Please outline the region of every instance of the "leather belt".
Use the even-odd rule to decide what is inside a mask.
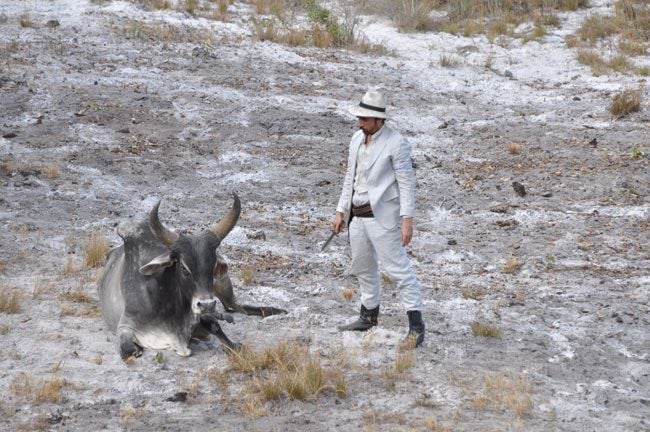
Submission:
[[[364,205],[358,206],[353,206],[352,209],[352,215],[355,217],[363,217],[367,218],[370,217],[374,217],[374,215],[370,204],[369,203]]]

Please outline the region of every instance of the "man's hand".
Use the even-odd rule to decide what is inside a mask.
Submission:
[[[344,214],[340,212],[336,212],[335,218],[333,223],[332,226],[332,231],[336,233],[337,234],[341,232],[345,226],[344,215]]]
[[[413,232],[412,222],[412,218],[406,216],[402,218],[402,224],[401,235],[402,245],[405,247],[410,243],[412,238]]]

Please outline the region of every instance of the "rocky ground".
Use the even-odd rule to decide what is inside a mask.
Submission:
[[[484,37],[465,38],[441,33],[403,34],[378,17],[365,17],[363,28],[371,41],[385,45],[387,55],[262,43],[250,37],[251,6],[235,2],[228,22],[207,20],[176,11],[150,11],[130,2],[49,0],[0,3],[0,225],[0,279],[3,301],[18,290],[20,311],[0,314],[0,352],[3,430],[261,430],[645,431],[650,429],[649,328],[650,119],[645,101],[640,112],[615,120],[606,109],[614,93],[640,85],[647,101],[646,81],[630,74],[593,77],[562,41],[586,15],[612,6],[595,1],[591,8],[561,15],[561,27],[540,41],[506,47],[488,44]],[[257,350],[283,341],[308,344],[326,366],[341,366],[348,384],[345,398],[326,391],[314,400],[269,402],[257,416],[246,411],[242,397],[247,375],[233,372],[224,386],[206,378],[209,368],[228,369],[228,357],[217,341],[195,344],[190,358],[149,351],[128,365],[120,360],[114,339],[99,316],[95,281],[100,270],[83,267],[84,248],[91,233],[100,233],[114,245],[121,243],[114,228],[127,218],[141,218],[162,198],[161,219],[173,229],[196,231],[210,225],[229,208],[233,191],[242,198],[243,217],[221,246],[241,301],[286,308],[289,314],[265,318],[238,316],[223,328],[231,338]],[[335,326],[352,318],[359,308],[355,280],[348,275],[349,250],[343,235],[335,239],[330,249],[321,254],[340,190],[349,138],[356,126],[347,109],[372,85],[380,85],[390,97],[391,122],[412,141],[417,180],[416,230],[409,254],[425,291],[426,343],[415,351],[415,364],[399,375],[388,374],[400,356],[397,347],[408,326],[397,292],[386,279],[379,327],[365,335],[339,333]],[[164,21],[175,28],[175,37],[147,36],[137,25]],[[59,400],[38,399],[38,386],[63,381]],[[460,59],[457,66],[443,69],[437,61],[445,53]],[[474,336],[477,324],[499,333],[500,337]],[[167,400],[182,390],[188,394],[185,401]],[[525,196],[515,193],[513,181],[524,185]],[[350,301],[341,294],[356,290]],[[18,24],[27,15],[32,25]]]

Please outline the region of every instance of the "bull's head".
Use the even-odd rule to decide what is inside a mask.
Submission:
[[[152,275],[167,269],[173,270],[175,283],[183,289],[191,290],[191,302],[192,310],[195,314],[199,314],[214,311],[217,301],[213,289],[213,279],[222,272],[221,264],[217,258],[217,249],[221,242],[234,227],[239,217],[241,209],[240,200],[235,193],[233,206],[225,216],[209,230],[203,232],[197,235],[187,235],[179,234],[168,229],[161,223],[158,216],[159,202],[152,209],[149,216],[149,225],[151,230],[160,242],[170,249],[143,266],[138,270],[145,275]]]

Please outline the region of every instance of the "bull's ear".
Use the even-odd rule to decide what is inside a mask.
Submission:
[[[223,277],[227,274],[228,268],[227,262],[220,257],[222,256],[217,256],[217,260],[214,267],[213,274],[214,278],[219,278]]]
[[[158,256],[153,259],[148,263],[142,266],[139,270],[141,274],[146,275],[151,275],[163,270],[173,265],[174,262],[169,251]]]

